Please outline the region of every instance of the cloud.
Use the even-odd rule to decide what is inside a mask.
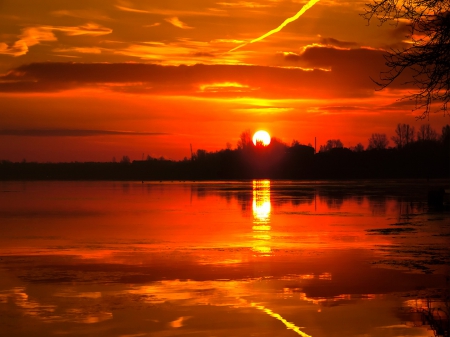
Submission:
[[[52,15],[58,17],[62,17],[64,16],[78,18],[98,21],[96,20],[107,21],[111,21],[112,19],[108,16],[100,12],[95,11],[91,10],[58,10],[51,12]]]
[[[21,56],[27,54],[29,47],[39,44],[44,41],[55,41],[57,40],[55,36],[52,31],[46,28],[38,27],[27,27],[22,30],[22,34],[19,36],[19,40],[14,43],[11,47],[4,43],[0,43],[0,54],[4,54],[14,56]]]
[[[108,87],[115,91],[121,85],[130,88],[133,84],[137,89],[144,88],[149,93],[192,94],[198,93],[202,85],[218,83],[238,83],[251,89],[255,88],[268,94],[273,94],[280,90],[286,94],[289,90],[297,92],[299,88],[304,87],[306,82],[310,85],[312,81],[319,81],[317,85],[324,81],[325,72],[319,71],[310,71],[306,72],[299,69],[289,69],[259,66],[205,65],[183,66],[163,66],[154,64],[122,63],[113,64],[99,63],[35,63],[22,66],[10,71],[7,75],[0,77],[0,92],[58,91],[87,86],[95,86]]]
[[[332,38],[321,38],[319,43],[325,46],[332,46],[342,48],[352,48],[359,47],[359,46],[356,42],[352,42],[342,41]]]
[[[136,63],[33,63],[15,68],[0,78],[0,92],[55,92],[86,87],[91,87],[114,91],[152,95],[179,95],[213,97],[302,98],[351,97],[362,97],[373,96],[377,87],[369,77],[376,78],[384,67],[384,51],[360,48],[347,50],[338,48],[313,46],[305,49],[301,54],[287,53],[278,54],[278,63],[287,67],[252,66],[248,65],[212,65],[202,64],[173,66],[153,64]],[[235,83],[238,90],[201,90],[202,87],[216,86],[224,83]],[[393,83],[389,89],[407,88],[398,83]]]
[[[35,129],[19,130],[0,130],[0,136],[20,136],[43,137],[79,137],[102,136],[116,135],[149,136],[156,136],[171,135],[168,133],[144,132],[126,131],[97,130],[75,129]]]
[[[71,52],[86,54],[101,54],[102,52],[102,48],[94,47],[73,47],[69,48],[57,48],[53,50],[54,52],[59,53],[73,53]]]
[[[161,23],[157,22],[152,24],[142,26],[145,28],[150,28],[157,27],[161,25]]]
[[[30,47],[40,44],[42,42],[52,42],[57,41],[57,39],[53,32],[58,31],[70,36],[77,36],[81,35],[96,36],[106,35],[112,33],[112,29],[106,28],[94,23],[88,23],[85,25],[76,27],[64,26],[48,26],[28,27],[23,29],[18,41],[17,41],[11,46],[9,46],[5,43],[0,43],[0,54],[10,55],[16,57],[24,55],[28,53]]]
[[[116,54],[130,56],[157,63],[163,63],[169,65],[174,64],[179,65],[180,63],[187,64],[210,63],[213,57],[216,63],[224,63],[229,60],[224,54],[217,53],[215,49],[210,46],[207,42],[201,42],[188,39],[179,39],[171,43],[165,43],[154,41],[150,41],[139,44],[133,44],[120,48],[115,48],[112,52]]]
[[[130,12],[139,13],[143,13],[145,14],[152,13],[146,10],[141,10],[127,7],[123,6],[117,5],[115,7],[119,9],[120,10]]]
[[[263,4],[255,2],[243,1],[239,1],[235,2],[219,2],[216,4],[227,8],[264,8],[271,7],[274,5],[268,4]]]
[[[234,39],[213,39],[215,40],[211,40],[210,43],[215,44],[223,44],[221,43],[230,44],[228,43],[241,44],[245,42],[246,41]]]
[[[197,52],[192,54],[194,55],[192,56],[199,57],[203,57],[212,58],[216,56],[212,53],[204,52]]]
[[[47,29],[51,31],[59,31],[64,33],[69,36],[78,36],[83,35],[94,36],[98,36],[107,35],[112,33],[112,29],[104,27],[100,25],[93,23],[88,23],[82,26],[73,27],[67,26],[45,26],[41,28]]]
[[[384,67],[385,61],[383,56],[386,51],[363,48],[345,49],[328,46],[316,45],[312,45],[304,48],[302,52],[297,54],[292,52],[282,53],[284,59],[290,62],[294,62],[303,67],[310,68],[328,69],[339,72],[348,72],[349,75],[354,76],[361,72],[367,75],[377,73]]]
[[[176,27],[183,29],[191,29],[194,27],[191,27],[181,21],[176,17],[171,17],[173,18],[167,18],[164,20]]]
[[[212,8],[206,8],[202,11],[203,10],[196,11],[190,10],[194,7],[188,2],[178,2],[174,9],[168,9],[154,8],[148,7],[145,9],[137,9],[130,1],[119,0],[115,6],[119,10],[126,12],[141,14],[152,14],[166,16],[181,16],[179,15],[188,16],[226,16],[228,13]]]

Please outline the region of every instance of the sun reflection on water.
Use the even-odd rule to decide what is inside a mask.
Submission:
[[[253,201],[252,205],[253,215],[253,237],[255,240],[252,250],[262,256],[268,256],[272,255],[272,250],[270,246],[271,235],[270,234],[271,229],[270,222],[271,205],[270,196],[270,180],[253,180]]]

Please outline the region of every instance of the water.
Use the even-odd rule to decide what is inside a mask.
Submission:
[[[249,181],[245,182],[144,182],[0,182],[0,336],[209,336],[423,336],[448,335],[450,212],[430,209],[426,203],[427,182],[320,182]]]

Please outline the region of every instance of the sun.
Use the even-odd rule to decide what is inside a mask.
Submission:
[[[258,144],[262,144],[263,146],[267,146],[269,145],[271,141],[271,137],[268,132],[267,132],[263,130],[259,130],[253,135],[253,139],[252,139],[255,146]]]

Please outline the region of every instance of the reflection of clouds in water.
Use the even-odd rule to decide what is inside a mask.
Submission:
[[[184,324],[182,323],[192,317],[189,316],[183,316],[179,318],[178,319],[171,322],[170,321],[170,326],[173,328],[179,328],[183,327]]]
[[[315,305],[328,307],[358,300],[373,300],[384,295],[364,294],[344,294],[328,297],[309,297],[299,285],[320,281],[332,282],[331,273],[316,274],[311,274],[287,276],[281,279],[256,278],[237,281],[197,281],[189,280],[185,281],[179,280],[161,281],[146,285],[138,286],[109,294],[118,297],[129,296],[133,301],[138,300],[150,304],[176,303],[181,306],[194,306],[201,305],[243,307],[251,306],[251,303],[269,303],[274,298],[293,299],[303,301]]]
[[[245,326],[254,331],[255,327],[252,322],[268,322],[268,328],[277,329],[272,331],[274,336],[279,335],[280,329],[289,329],[289,334],[294,332],[303,337],[309,335],[318,336],[309,317],[314,314],[327,315],[322,319],[329,319],[337,310],[332,308],[342,305],[347,309],[349,304],[355,304],[380,299],[383,295],[356,295],[344,294],[328,297],[309,297],[302,289],[309,284],[319,282],[324,286],[331,285],[332,279],[330,272],[319,274],[303,274],[288,275],[280,279],[263,277],[233,281],[217,280],[213,281],[173,280],[154,282],[138,286],[128,285],[108,285],[99,290],[97,285],[93,287],[79,284],[67,285],[53,285],[51,289],[45,288],[55,293],[46,294],[42,289],[36,288],[34,298],[30,301],[22,288],[14,290],[22,295],[14,297],[13,291],[0,292],[0,304],[9,303],[9,309],[14,305],[25,315],[30,315],[25,311],[32,307],[37,313],[32,317],[44,323],[72,323],[84,324],[84,329],[99,329],[106,326],[114,328],[126,320],[130,325],[127,336],[140,336],[145,326],[147,333],[176,331],[194,334],[200,331],[208,331],[210,324],[235,330],[230,330],[230,335],[249,336],[249,332],[238,334],[238,328],[232,326],[233,322],[238,322],[241,317],[246,320]],[[136,326],[136,322],[140,321],[145,316],[147,325]],[[205,322],[205,312],[220,316],[210,316]],[[106,321],[110,323],[100,325],[95,324]],[[228,316],[226,320],[222,320],[222,315]],[[45,312],[45,308],[51,308],[50,312]],[[29,305],[22,305],[25,300]]]
[[[6,302],[11,301],[15,303],[17,307],[21,308],[24,315],[36,317],[48,321],[54,321],[59,318],[54,313],[57,305],[46,304],[42,304],[37,301],[30,299],[28,294],[25,292],[25,288],[17,287],[12,289],[8,292],[3,292],[2,296],[5,300],[5,304]]]
[[[97,307],[87,305],[83,307],[69,308],[62,310],[58,302],[49,304],[44,302],[44,300],[35,299],[31,299],[24,288],[20,287],[16,287],[8,291],[3,291],[0,295],[0,303],[5,303],[12,302],[21,310],[23,315],[32,317],[48,323],[69,322],[89,324],[97,323],[114,318],[111,311],[102,310]],[[61,292],[55,295],[55,297],[65,297],[65,293],[70,297],[81,299],[90,299],[92,303],[97,301],[101,297],[98,292],[92,293],[79,293],[74,290],[66,292]]]

